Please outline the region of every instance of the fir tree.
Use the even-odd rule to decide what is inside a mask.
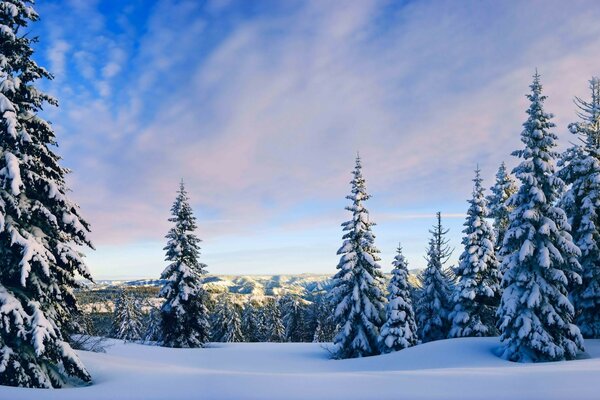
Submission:
[[[200,240],[195,235],[196,223],[186,190],[182,181],[175,201],[171,209],[172,217],[168,220],[174,224],[167,235],[166,260],[171,262],[163,272],[161,276],[166,282],[161,290],[160,295],[165,301],[161,309],[162,321],[162,345],[169,347],[203,347],[207,341],[209,333],[208,312],[205,304],[207,296],[202,286],[202,277],[206,272],[206,265],[198,261],[200,250],[199,246]]]
[[[344,241],[342,247],[337,251],[341,258],[337,267],[338,271],[334,277],[330,294],[332,301],[336,304],[335,317],[340,330],[335,337],[332,352],[335,358],[348,358],[370,356],[379,353],[378,345],[379,327],[383,324],[385,299],[382,294],[383,276],[377,261],[381,260],[378,256],[379,251],[374,244],[375,237],[371,229],[374,224],[370,220],[368,211],[362,203],[370,198],[366,190],[365,181],[362,175],[361,158],[357,157],[356,164],[351,183],[352,189],[351,195],[346,198],[353,203],[345,208],[352,213],[352,219],[342,224],[345,233],[343,237]]]
[[[242,329],[242,333],[246,341],[251,342],[261,342],[261,322],[259,318],[259,309],[260,305],[254,301],[247,301],[244,305],[241,317]]]
[[[423,343],[446,338],[450,327],[448,316],[451,305],[452,286],[450,276],[450,271],[444,269],[444,265],[449,258],[452,252],[448,245],[448,239],[444,236],[449,232],[441,225],[441,212],[436,214],[437,222],[433,229],[426,258],[427,262],[427,267],[419,276],[420,287],[415,309],[419,338]]]
[[[520,136],[525,148],[512,154],[523,159],[513,172],[521,183],[519,190],[511,199],[509,205],[514,207],[510,217],[510,224],[503,243],[503,266],[504,274],[502,282],[504,290],[498,312],[501,340],[504,346],[502,357],[511,361],[528,362],[573,359],[579,350],[583,350],[583,340],[579,330],[573,323],[574,309],[567,297],[567,286],[571,283],[580,283],[578,256],[580,252],[569,234],[569,226],[564,210],[554,205],[565,184],[555,175],[554,161],[558,155],[555,151],[557,136],[549,130],[555,126],[550,120],[552,115],[544,113],[542,89],[539,77],[536,71],[528,98],[531,104],[527,112],[529,117]]]
[[[244,342],[244,337],[242,332],[241,311],[240,306],[234,303],[226,293],[218,297],[212,319],[212,340],[216,342]]]
[[[411,289],[408,283],[408,271],[407,262],[402,253],[402,248],[399,244],[395,258],[392,264],[394,267],[392,271],[392,277],[388,286],[388,302],[386,306],[386,315],[387,319],[382,328],[380,334],[380,348],[382,353],[386,353],[403,349],[417,344],[417,328],[412,304],[411,293]]]
[[[266,302],[258,311],[258,337],[260,342],[285,342],[285,328],[282,321],[281,312],[279,306],[279,302],[275,299],[270,298]]]
[[[572,230],[573,240],[582,252],[579,259],[582,269],[582,284],[573,286],[571,295],[576,311],[576,323],[579,327],[583,336],[587,338],[600,338],[600,79],[594,78],[590,81],[591,101],[585,101],[579,98],[574,99],[578,109],[580,121],[569,125],[570,131],[579,137],[583,143],[575,145],[567,151],[561,162],[563,166],[559,175],[565,182],[571,186],[563,198],[561,203],[567,214]]]
[[[142,321],[143,317],[138,299],[136,299],[125,290],[121,290],[120,294],[115,304],[115,307],[113,319],[113,333],[114,337],[126,341],[131,341],[140,340],[142,336]]]
[[[448,337],[489,336],[496,335],[495,321],[496,322],[495,314],[500,298],[498,263],[494,248],[494,235],[492,229],[485,219],[487,212],[486,202],[479,168],[477,168],[474,187],[463,231],[465,235],[462,241],[464,250],[459,259],[459,266],[454,270],[458,281],[454,290],[453,301],[454,307],[449,317],[452,324]]]
[[[505,233],[509,223],[509,216],[512,209],[507,203],[509,198],[518,190],[515,182],[511,175],[507,172],[506,167],[504,162],[502,162],[497,172],[495,185],[490,188],[491,194],[487,197],[488,207],[489,211],[487,217],[494,219],[493,225],[495,236],[495,251],[497,252],[501,249]]]
[[[318,343],[319,342],[331,342],[335,336],[336,328],[333,315],[333,309],[330,303],[325,296],[320,295],[315,298],[312,306],[314,318],[314,329],[312,333],[312,342]]]
[[[158,342],[161,337],[161,313],[159,308],[150,305],[150,309],[145,318],[146,324],[146,328],[143,339],[147,343],[154,342]]]
[[[0,0],[0,143],[0,280],[0,385],[48,388],[63,386],[74,379],[88,382],[92,378],[66,340],[71,317],[78,313],[73,290],[79,286],[76,280],[77,275],[92,280],[77,247],[82,246],[93,247],[88,237],[89,225],[80,217],[78,206],[69,199],[65,178],[69,170],[59,165],[60,158],[53,150],[56,140],[51,124],[38,115],[44,104],[57,105],[57,101],[34,86],[38,79],[52,79],[52,75],[33,60],[33,45],[38,39],[29,35],[29,22],[38,21],[38,16],[31,6],[32,2],[24,0]]]
[[[305,310],[303,304],[298,296],[288,294],[282,297],[280,302],[283,318],[283,322],[285,329],[285,337],[288,342],[302,342],[305,336]]]

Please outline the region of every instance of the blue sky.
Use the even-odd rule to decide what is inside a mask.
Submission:
[[[520,147],[519,136],[527,105],[524,95],[536,66],[540,70],[548,99],[546,109],[554,114],[562,147],[569,143],[566,125],[575,119],[573,96],[587,96],[587,79],[600,73],[600,6],[594,1],[311,1],[39,0],[36,7],[42,19],[31,27],[31,33],[40,36],[35,58],[55,74],[55,80],[40,85],[59,99],[60,107],[43,111],[56,127],[64,163],[74,171],[69,178],[72,194],[92,226],[96,251],[88,251],[88,263],[96,279],[158,276],[165,265],[163,250],[170,208],[180,177],[186,180],[198,219],[204,260],[214,274],[334,272],[338,259],[335,252],[341,243],[340,223],[348,217],[344,208],[356,150],[360,151],[371,198],[369,205],[384,269],[388,269],[398,241],[402,241],[411,266],[422,268],[424,251],[435,211],[442,211],[458,256],[461,231],[474,168],[478,162],[488,187],[501,160],[515,166],[511,151]]]

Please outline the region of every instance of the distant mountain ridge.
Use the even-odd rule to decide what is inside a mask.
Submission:
[[[302,296],[327,291],[331,283],[332,274],[280,274],[276,275],[208,275],[203,280],[206,289],[213,294],[228,293],[254,297],[271,296],[280,296],[288,293]],[[124,287],[161,287],[166,281],[159,279],[138,279],[136,280],[99,280],[94,283],[87,285],[90,290],[97,290]],[[416,284],[416,278],[419,270],[411,270],[409,278],[412,284]],[[387,273],[385,278],[389,278]]]

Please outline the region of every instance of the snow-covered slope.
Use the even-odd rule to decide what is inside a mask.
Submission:
[[[497,338],[467,338],[433,342],[383,356],[339,361],[328,359],[328,352],[320,344],[280,344],[270,343],[216,344],[204,349],[172,349],[114,342],[106,354],[79,352],[94,378],[93,386],[73,389],[45,390],[0,387],[0,399],[23,400],[69,399],[84,400],[117,399],[121,400],[236,399],[469,399],[479,400],[510,399],[546,400],[553,399],[597,399],[600,392],[600,340],[587,340],[588,357],[575,361],[538,364],[516,364],[499,359],[493,354],[498,345]]]

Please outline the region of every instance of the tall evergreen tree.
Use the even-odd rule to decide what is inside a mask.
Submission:
[[[115,307],[113,319],[113,333],[114,337],[127,341],[131,341],[140,340],[142,337],[142,321],[143,317],[140,302],[125,290],[121,290],[120,294],[115,304]]]
[[[224,294],[219,297],[214,310],[211,323],[212,333],[212,340],[216,342],[244,342],[244,337],[242,331],[241,308],[238,304],[234,303],[227,294]]]
[[[331,342],[335,336],[336,328],[333,315],[333,311],[331,303],[327,300],[326,296],[319,296],[313,300],[313,314],[315,319],[314,330],[312,333],[312,342],[318,343],[321,342]]]
[[[402,248],[399,244],[393,263],[392,277],[388,286],[388,301],[386,307],[386,321],[381,329],[380,336],[380,348],[382,353],[386,353],[403,349],[417,344],[417,329],[414,312],[412,304],[411,289],[408,283],[408,265],[406,260],[402,253]]]
[[[479,168],[477,168],[472,196],[465,223],[464,236],[462,242],[464,250],[459,259],[459,265],[455,270],[455,274],[458,281],[454,290],[453,299],[453,309],[449,317],[452,324],[448,337],[489,336],[496,335],[495,314],[500,298],[499,271],[494,246],[495,240],[493,231],[485,219],[487,212],[486,202]]]
[[[383,324],[385,299],[382,292],[383,282],[383,275],[377,262],[381,259],[378,255],[379,251],[375,246],[374,241],[375,237],[371,229],[374,224],[370,220],[368,211],[362,203],[370,198],[366,191],[365,180],[362,175],[361,159],[357,156],[356,163],[351,183],[352,189],[351,194],[346,198],[353,203],[345,208],[352,213],[352,219],[342,224],[345,233],[343,237],[344,241],[342,247],[337,251],[341,258],[337,267],[338,271],[334,277],[330,294],[332,301],[336,304],[335,317],[340,330],[335,337],[332,352],[334,357],[339,358],[363,357],[378,354],[378,343],[379,327]]]
[[[79,286],[76,280],[77,275],[92,280],[77,246],[93,246],[88,238],[89,226],[80,216],[78,206],[68,198],[65,177],[69,170],[59,165],[60,158],[51,147],[57,145],[52,125],[38,115],[44,104],[57,105],[57,101],[34,86],[38,79],[52,79],[52,75],[33,60],[33,45],[38,39],[29,35],[29,23],[38,20],[38,15],[27,0],[0,0],[0,254],[0,376],[0,385],[7,385],[46,388],[63,386],[74,379],[88,382],[92,378],[66,340],[71,316],[78,314],[73,289]]]
[[[441,213],[437,212],[436,217],[437,221],[430,233],[432,234],[426,258],[427,264],[426,269],[419,275],[419,287],[415,311],[417,322],[419,339],[423,342],[446,339],[450,326],[450,322],[448,318],[451,306],[452,283],[450,278],[451,272],[444,267],[452,252],[448,245],[448,240],[445,235],[450,231],[443,228],[441,221]]]
[[[582,284],[573,286],[571,295],[576,311],[576,323],[579,327],[583,336],[587,338],[600,338],[600,78],[594,78],[590,79],[591,101],[585,101],[579,98],[575,99],[580,121],[569,125],[570,131],[581,139],[582,144],[577,144],[567,151],[561,162],[563,166],[560,172],[560,176],[566,183],[571,185],[561,202],[567,214],[572,230],[573,240],[580,249],[582,254],[579,259],[582,269]]]
[[[166,282],[160,292],[165,301],[161,309],[162,319],[162,345],[169,347],[203,347],[208,340],[209,333],[208,312],[205,302],[207,296],[202,286],[202,276],[206,274],[206,265],[198,261],[200,253],[199,240],[195,235],[196,223],[186,190],[182,181],[175,201],[171,209],[172,217],[168,220],[175,224],[167,233],[166,260],[171,262],[163,272],[161,276]]]
[[[285,328],[283,324],[279,303],[276,299],[268,299],[259,312],[259,324],[258,322],[260,342],[285,342]]]
[[[547,361],[571,359],[583,348],[583,341],[579,329],[573,323],[574,309],[567,297],[567,286],[571,283],[580,283],[580,266],[576,258],[581,254],[568,232],[570,228],[564,210],[554,205],[564,186],[563,181],[555,175],[554,161],[558,155],[554,150],[557,136],[549,130],[555,126],[551,121],[552,115],[544,112],[543,103],[546,97],[542,95],[542,86],[537,71],[531,85],[531,92],[527,97],[531,103],[527,111],[529,116],[520,137],[526,148],[512,153],[523,161],[512,171],[521,182],[520,190],[509,200],[514,209],[511,213],[509,228],[506,233],[502,249],[504,274],[502,282],[504,290],[498,312],[501,340],[504,346],[502,357],[509,360],[523,362]]]
[[[509,224],[509,217],[512,207],[508,205],[508,199],[518,190],[515,182],[511,175],[507,172],[506,167],[503,161],[497,171],[495,184],[490,188],[491,194],[487,197],[488,207],[489,211],[487,217],[494,219],[493,225],[495,234],[495,251],[497,252],[501,249],[506,230]]]
[[[288,342],[300,342],[304,341],[306,325],[305,316],[305,308],[299,296],[288,294],[281,298],[280,305],[283,317],[283,322],[285,329],[285,337]]]
[[[241,316],[242,333],[246,341],[251,342],[261,342],[261,322],[259,316],[259,309],[260,305],[256,301],[248,300],[244,305]]]

